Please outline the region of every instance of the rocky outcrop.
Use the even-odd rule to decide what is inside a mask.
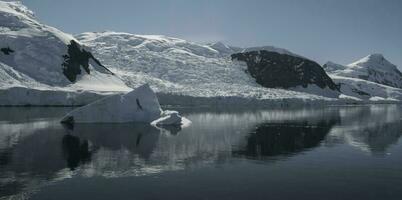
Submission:
[[[338,87],[325,72],[319,64],[313,61],[298,56],[263,50],[258,50],[256,51],[251,51],[233,54],[231,55],[232,59],[246,62],[247,66],[247,71],[251,76],[255,78],[257,83],[265,87],[272,88],[289,88],[301,86],[304,88],[311,84],[316,85],[322,89],[327,88],[338,91]]]
[[[62,63],[63,69],[63,73],[71,82],[75,82],[76,80],[76,76],[80,74],[81,74],[81,65],[87,74],[90,74],[89,63],[91,58],[98,66],[104,67],[102,68],[113,74],[105,67],[93,56],[91,52],[86,51],[86,50],[81,48],[81,47],[76,41],[72,40],[71,40],[69,45],[68,46],[68,54],[64,55],[63,54],[64,62]]]

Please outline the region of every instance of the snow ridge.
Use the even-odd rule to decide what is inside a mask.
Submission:
[[[402,88],[402,74],[395,65],[391,63],[381,54],[371,54],[357,61],[345,66],[329,62],[324,65],[324,69],[329,73],[338,76],[348,77],[361,79],[385,85],[398,88]]]
[[[262,46],[260,47],[254,47],[246,48],[241,51],[243,53],[254,51],[261,51],[276,52],[276,53],[288,55],[297,57],[304,58],[304,57],[291,52],[290,51],[285,49],[272,46]]]
[[[375,53],[377,54],[371,54],[359,60],[348,65],[350,67],[359,67],[372,68],[378,70],[382,70],[386,72],[399,71],[395,65],[391,63],[386,59],[385,59],[383,55],[381,54]]]

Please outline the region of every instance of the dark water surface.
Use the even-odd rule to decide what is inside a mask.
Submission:
[[[87,199],[220,199],[398,199],[402,199],[402,143],[400,139],[402,132],[402,108],[395,105],[373,106],[336,107],[296,109],[232,111],[228,110],[178,109],[193,122],[191,126],[181,130],[176,128],[159,129],[145,124],[91,124],[68,127],[62,126],[58,121],[70,108],[0,108],[0,199],[36,199],[40,200]]]

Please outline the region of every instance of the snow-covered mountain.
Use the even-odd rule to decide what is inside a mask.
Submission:
[[[0,105],[71,105],[86,104],[99,98],[100,96],[118,92],[124,92],[148,82],[157,93],[162,104],[192,104],[249,104],[252,100],[253,105],[270,103],[287,104],[321,101],[334,101],[338,100],[307,93],[275,88],[266,88],[256,83],[255,79],[245,72],[247,68],[246,63],[231,60],[230,55],[245,50],[241,48],[228,46],[220,42],[204,45],[170,37],[154,35],[136,35],[125,33],[108,32],[100,33],[84,33],[74,37],[57,29],[38,22],[32,12],[19,2],[10,2],[0,1],[0,77],[4,80],[0,84]]]
[[[324,67],[326,71],[332,74],[345,77],[357,78],[389,86],[398,88],[402,88],[402,74],[395,65],[391,63],[380,54],[371,54],[359,60],[348,65],[344,66],[331,62],[325,63]]]
[[[25,94],[29,91],[33,94],[40,95],[44,104],[48,103],[53,104],[51,98],[66,98],[70,92],[70,100],[76,99],[75,96],[78,90],[99,92],[116,91],[126,91],[130,89],[116,76],[106,68],[87,50],[71,35],[65,33],[57,29],[43,24],[37,21],[32,11],[27,8],[18,1],[0,1],[0,76],[2,80],[0,84],[0,104],[11,104],[15,105],[30,104],[29,99],[38,97]],[[55,94],[47,97],[41,92],[37,91],[45,91]],[[74,102],[68,101],[69,104]]]
[[[380,100],[393,101],[398,101],[402,100],[402,75],[397,67],[388,61],[380,54],[372,54],[348,65],[342,65],[331,62],[327,62],[323,67],[335,83],[339,84],[341,92],[347,95],[356,97],[360,99],[364,99],[374,101]]]
[[[153,35],[139,35],[117,32],[87,32],[75,36],[81,42],[92,49],[93,54],[108,68],[123,79],[132,88],[148,82],[158,93],[161,102],[172,104],[197,104],[227,102],[239,104],[239,100],[247,104],[251,101],[268,102],[272,103],[279,100],[285,104],[303,99],[310,100],[336,101],[338,99],[323,97],[321,93],[317,95],[306,93],[311,91],[298,88],[301,92],[289,89],[267,88],[258,83],[247,71],[247,63],[239,60],[232,60],[231,54],[237,52],[246,52],[247,49],[227,46],[221,42],[203,45],[172,37]],[[270,49],[281,54],[285,52],[292,55],[289,51],[277,48]],[[180,101],[184,96],[189,97],[184,101]]]
[[[238,104],[242,101],[246,102],[255,101],[274,104],[280,99],[284,99],[285,104],[291,104],[303,99],[328,101],[327,96],[334,100],[345,99],[351,99],[362,102],[393,102],[402,100],[402,93],[400,89],[391,87],[370,81],[338,75],[334,71],[338,72],[350,67],[332,63],[325,65],[327,76],[320,66],[313,61],[284,49],[268,46],[247,48],[231,47],[220,42],[203,45],[171,37],[150,35],[136,35],[127,33],[113,32],[91,33],[81,34],[76,36],[81,42],[92,49],[94,53],[105,65],[118,75],[131,87],[136,87],[144,83],[149,83],[158,92],[161,102],[171,104],[211,104],[229,102]],[[273,77],[281,77],[287,75],[283,79],[294,84],[277,85],[267,88],[250,71],[250,64],[247,60],[235,58],[232,60],[233,55],[255,54],[257,52],[265,52],[279,56],[264,58],[275,66],[277,70],[269,70],[258,74],[273,74]],[[262,58],[255,55],[251,61],[260,63]],[[291,73],[300,75],[288,81]],[[303,66],[299,66],[302,62],[295,61],[304,61]],[[338,93],[338,85],[342,87]],[[292,69],[287,71],[282,68]],[[266,75],[262,79],[267,79]]]
[[[272,106],[339,103],[350,101],[372,100],[356,93],[340,94],[331,80],[315,62],[284,49],[270,46],[243,48],[229,46],[221,42],[206,44],[199,44],[176,38],[158,35],[138,35],[117,32],[83,33],[74,37],[55,28],[42,24],[36,20],[33,12],[18,2],[0,1],[0,79],[0,105],[80,105],[89,103],[103,96],[127,91],[147,83],[155,90],[161,104],[198,105],[203,104]],[[274,64],[279,69],[284,66],[291,69],[289,73],[297,74],[290,86],[282,85],[271,87],[261,83],[250,71],[250,63],[244,60],[231,58],[235,53],[246,54],[262,51],[281,56],[276,59],[268,57],[269,62],[285,61],[281,64]],[[375,80],[383,84],[398,83],[397,77],[391,75],[392,67],[387,61],[370,58],[336,70],[326,70],[334,76],[343,77],[347,75],[338,74],[351,68],[358,69],[365,67],[368,74],[373,74],[374,63],[382,63],[384,70],[375,70]],[[381,91],[390,96],[382,100],[399,99],[399,90],[386,90],[380,85]],[[265,74],[284,75],[282,70],[264,69],[271,72]],[[345,84],[354,85],[348,81],[344,81]],[[386,78],[379,79],[379,74]]]

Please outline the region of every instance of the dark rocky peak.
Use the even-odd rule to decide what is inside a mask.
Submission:
[[[299,86],[306,87],[310,84],[316,85],[323,89],[327,87],[332,90],[339,91],[338,87],[325,72],[319,64],[313,61],[297,56],[264,50],[259,50],[257,51],[249,51],[240,53],[232,54],[232,60],[237,60],[246,62],[247,66],[247,71],[251,76],[255,78],[257,83],[265,87],[272,88],[290,88]]]

